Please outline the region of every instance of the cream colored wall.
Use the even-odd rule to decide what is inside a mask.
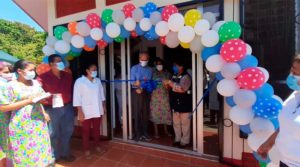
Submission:
[[[48,19],[47,21],[48,15],[47,4],[47,0],[12,0],[20,7],[30,16],[46,31],[47,31],[48,27]]]

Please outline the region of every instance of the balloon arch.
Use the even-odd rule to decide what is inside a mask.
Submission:
[[[136,7],[130,3],[125,4],[121,10],[105,9],[102,13],[101,17],[94,13],[90,13],[83,22],[70,22],[67,27],[61,26],[54,27],[54,36],[48,36],[46,40],[46,46],[43,47],[44,59],[45,64],[41,64],[40,68],[47,69],[46,65],[48,56],[55,53],[60,55],[67,60],[71,60],[75,57],[80,56],[82,50],[89,51],[93,51],[96,45],[102,49],[112,42],[122,42],[126,38],[142,36],[148,40],[160,39],[161,44],[165,45],[171,48],[175,48],[180,45],[184,48],[188,48],[194,53],[201,53],[202,58],[208,71],[215,73],[219,81],[217,85],[217,91],[226,98],[227,104],[231,107],[229,115],[230,119],[235,123],[239,125],[241,130],[248,134],[248,143],[254,154],[261,163],[261,165],[278,166],[279,162],[279,153],[276,147],[271,148],[268,160],[263,160],[257,156],[256,152],[258,148],[278,127],[278,115],[282,107],[282,101],[278,96],[274,95],[274,91],[271,85],[267,83],[269,76],[268,71],[262,67],[258,67],[258,60],[252,55],[252,50],[250,46],[240,39],[241,33],[241,27],[238,23],[231,21],[227,22],[223,21],[216,22],[216,18],[214,14],[210,12],[202,13],[196,9],[192,9],[183,14],[179,13],[177,7],[173,5],[169,5],[159,9],[154,3],[150,2],[141,7]]]

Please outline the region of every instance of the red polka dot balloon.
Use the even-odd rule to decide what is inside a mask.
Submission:
[[[262,71],[259,69],[255,67],[251,67],[253,68],[248,68],[242,71],[237,78],[238,85],[242,88],[245,89],[250,90],[254,90],[259,88],[264,84],[265,78],[265,77]]]
[[[136,10],[136,8],[132,3],[128,3],[123,6],[123,11],[125,15],[126,18],[131,17],[132,17],[132,13],[135,8]]]
[[[102,40],[101,40],[97,42],[98,47],[101,49],[103,49],[108,45],[106,41]]]
[[[169,18],[172,14],[177,13],[178,13],[178,10],[176,6],[174,5],[168,5],[164,7],[162,11],[162,18],[164,21],[168,21]]]
[[[166,36],[162,36],[161,38],[160,36],[160,42],[165,45],[166,43]]]
[[[101,27],[101,23],[100,18],[97,14],[93,13],[91,13],[86,17],[86,21],[88,25],[92,28],[96,28],[96,27],[100,28]]]
[[[244,58],[246,56],[247,50],[247,46],[245,42],[239,39],[233,39],[225,42],[222,46],[220,52],[220,54],[225,61],[228,62],[237,62]]]

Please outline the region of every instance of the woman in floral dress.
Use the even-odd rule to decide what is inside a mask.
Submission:
[[[159,138],[158,131],[158,124],[163,124],[164,126],[164,131],[167,136],[171,136],[167,129],[167,125],[171,125],[171,120],[172,120],[171,116],[169,100],[169,94],[167,89],[163,86],[162,82],[158,82],[157,88],[152,92],[150,104],[150,111],[151,113],[150,118],[154,125],[155,134],[155,138]],[[170,76],[168,72],[163,69],[163,62],[160,58],[155,61],[156,69],[153,74],[153,80],[162,80],[169,79]]]
[[[41,104],[39,103],[33,103],[33,98],[41,95],[44,91],[36,80],[32,80],[35,78],[35,64],[22,60],[15,63],[15,64],[14,70],[18,76],[18,80],[10,82],[7,86],[7,93],[5,94],[5,98],[0,98],[0,111],[3,112],[11,111],[11,114],[8,131],[9,147],[9,157],[12,161],[13,165],[17,167],[43,167],[47,166],[53,162],[53,157],[52,159],[50,141],[46,119],[47,121],[50,117],[45,113]]]

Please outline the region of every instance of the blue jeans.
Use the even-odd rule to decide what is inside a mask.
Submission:
[[[49,126],[49,130],[51,142],[53,157],[54,155],[55,159],[59,159],[61,157],[66,157],[70,155],[70,141],[74,128],[74,118],[75,114],[74,113],[72,104],[71,103],[64,106],[65,107],[55,108],[47,108],[46,106],[46,110],[49,115],[51,120],[48,125]]]

